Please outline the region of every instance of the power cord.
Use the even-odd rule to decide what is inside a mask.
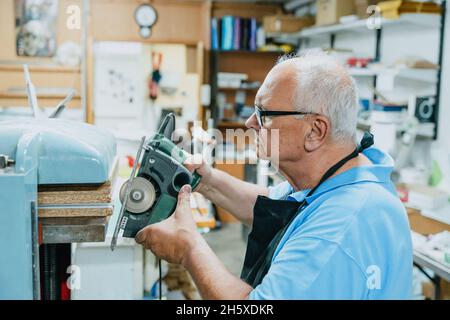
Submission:
[[[158,279],[159,285],[159,300],[162,300],[162,270],[161,259],[158,259],[159,276],[159,281]]]

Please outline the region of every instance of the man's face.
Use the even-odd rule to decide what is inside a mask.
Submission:
[[[246,127],[256,129],[256,141],[258,157],[277,162],[298,160],[304,151],[304,144],[305,120],[300,120],[291,115],[287,116],[266,117],[263,125],[261,128],[254,113],[246,122]],[[294,104],[293,93],[295,92],[296,84],[292,75],[292,71],[287,70],[287,68],[279,65],[270,71],[260,89],[259,89],[255,98],[255,103],[261,110],[274,111],[295,111]]]

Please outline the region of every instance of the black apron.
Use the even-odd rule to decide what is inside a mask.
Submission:
[[[276,200],[270,199],[264,196],[258,196],[253,211],[254,214],[252,230],[248,237],[246,253],[243,268],[241,274],[241,278],[254,288],[262,282],[262,280],[269,270],[274,253],[283,236],[291,223],[307,204],[305,199],[313,194],[317,188],[347,162],[352,159],[358,156],[359,153],[373,144],[373,135],[369,133],[365,133],[359,146],[353,152],[330,168],[323,176],[320,181],[314,188],[310,190],[304,200],[300,202],[288,200]]]

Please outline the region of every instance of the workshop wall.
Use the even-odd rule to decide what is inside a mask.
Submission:
[[[95,40],[114,41],[134,41],[156,43],[177,43],[195,45],[198,41],[209,42],[209,16],[210,6],[209,2],[197,1],[184,1],[164,0],[152,1],[152,5],[156,10],[158,14],[158,20],[156,24],[152,29],[152,36],[148,39],[144,39],[139,36],[138,27],[134,20],[134,12],[137,6],[148,1],[136,0],[97,0],[91,2],[91,17],[92,36]]]
[[[52,58],[41,58],[19,57],[16,54],[15,30],[14,13],[14,0],[2,0],[0,3],[0,42],[2,46],[2,50],[0,50],[0,61],[4,60],[12,62],[14,61],[18,62],[27,61],[27,62],[31,61],[44,63],[47,62],[51,62]],[[57,24],[57,46],[68,41],[73,41],[79,43],[81,42],[81,29],[68,29],[66,26],[66,21],[65,17],[69,17],[65,10],[71,5],[76,5],[82,8],[82,0],[59,0],[59,8]]]
[[[70,108],[81,108],[81,71],[79,66],[63,67],[55,65],[53,58],[45,57],[23,57],[16,55],[16,40],[14,0],[4,0],[0,2],[0,42],[2,46],[2,50],[0,50],[0,106],[27,106],[27,98],[24,91],[16,90],[19,88],[24,88],[23,69],[21,64],[26,63],[40,66],[31,66],[30,70],[34,84],[38,88],[54,88],[56,93],[39,94],[39,105],[42,107],[53,107],[65,97],[66,93],[57,91],[63,88],[71,88],[75,89],[77,93],[72,101],[68,106]],[[66,27],[66,23],[68,15],[66,11],[69,6],[75,5],[81,8],[82,0],[60,0],[57,24],[57,36],[56,34],[57,49],[62,43],[73,42],[81,46],[81,29],[70,29]]]

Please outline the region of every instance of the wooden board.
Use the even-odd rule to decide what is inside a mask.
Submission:
[[[104,217],[112,215],[114,209],[112,205],[111,207],[105,208],[63,208],[65,209],[57,208],[38,208],[38,218],[45,218],[68,217]]]
[[[113,213],[112,196],[118,180],[118,161],[115,161],[113,168],[111,171],[111,176],[107,182],[99,185],[38,185],[38,217],[102,217],[111,215]]]
[[[38,186],[38,201],[39,205],[60,204],[75,204],[107,203],[111,202],[112,184],[108,182],[99,186],[85,186],[81,185],[65,186]]]
[[[177,43],[195,46],[199,40],[209,44],[209,27],[205,28],[206,24],[209,26],[209,19],[207,14],[209,10],[208,4],[201,1],[190,1],[156,0],[151,2],[158,14],[158,18],[157,22],[153,28],[151,37],[147,40],[139,36],[139,28],[134,19],[134,12],[139,5],[149,1],[133,0],[97,0],[91,2],[91,17],[92,35],[95,40],[110,41],[134,41],[150,43]]]
[[[215,2],[212,7],[212,16],[217,17],[221,17],[227,15],[237,16],[245,18],[249,18],[253,17],[257,18],[258,22],[262,22],[262,18],[267,15],[273,15],[281,13],[282,10],[281,5],[266,4],[250,3],[239,3]]]

